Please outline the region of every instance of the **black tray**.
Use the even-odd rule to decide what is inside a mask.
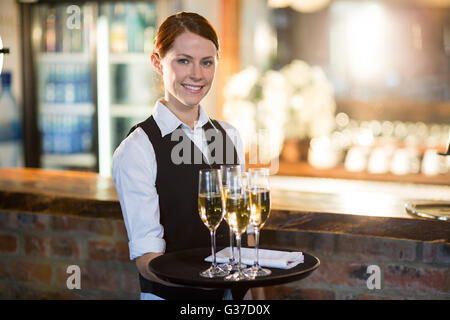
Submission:
[[[196,287],[209,288],[243,288],[260,287],[277,285],[302,279],[306,277],[319,267],[320,263],[319,259],[307,253],[303,252],[304,258],[304,262],[290,269],[267,268],[273,271],[271,275],[263,277],[258,277],[253,280],[231,281],[227,281],[222,278],[214,278],[212,279],[200,277],[199,273],[209,267],[212,264],[203,260],[212,253],[210,248],[196,248],[196,249],[167,253],[152,260],[149,265],[150,270],[161,279],[176,284]],[[287,252],[292,250],[283,249]],[[278,248],[275,250],[284,250]]]

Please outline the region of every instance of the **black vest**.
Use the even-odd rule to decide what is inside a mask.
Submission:
[[[160,221],[164,229],[164,237],[167,253],[191,248],[210,247],[210,236],[209,231],[202,222],[198,214],[198,184],[199,170],[211,168],[220,169],[220,165],[226,163],[226,150],[225,146],[222,161],[210,164],[206,162],[201,152],[182,130],[178,131],[180,137],[191,143],[191,163],[175,164],[171,158],[172,150],[180,141],[171,141],[171,133],[161,138],[161,132],[152,115],[147,120],[136,125],[130,130],[129,134],[138,127],[142,128],[147,135],[154,149],[157,165],[156,187],[159,198],[160,216]],[[165,299],[210,299],[219,300],[223,298],[224,290],[205,290],[190,288],[169,287],[146,279],[139,274],[141,292],[152,293]],[[226,223],[222,223],[216,231],[217,251],[228,245],[229,232]],[[225,131],[218,122],[213,120],[214,126],[221,131],[223,139],[223,147],[228,143],[232,143]],[[238,155],[233,146],[233,164],[238,164]],[[233,296],[239,299],[246,293],[233,291]],[[211,121],[203,125],[203,129],[212,129]]]

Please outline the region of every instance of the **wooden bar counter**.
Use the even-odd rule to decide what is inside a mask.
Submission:
[[[450,225],[449,221],[427,220],[407,214],[404,207],[405,202],[450,201],[449,185],[429,185],[305,177],[271,176],[272,213],[261,234],[261,245],[307,252],[321,259],[320,267],[308,279],[283,285],[264,287],[266,299],[450,299]],[[0,299],[139,299],[139,284],[135,262],[130,260],[128,238],[113,180],[94,173],[24,169],[0,168]],[[378,265],[382,274],[382,287],[378,290],[370,290],[367,285],[369,265]],[[67,286],[68,267],[74,265],[81,267],[81,290],[69,290]]]
[[[417,241],[438,241],[450,244],[450,223],[445,221],[428,220],[407,214],[403,205],[408,202],[436,202],[443,201],[450,202],[450,185],[422,185],[395,183],[315,178],[273,176],[271,180],[272,192],[272,212],[265,229],[275,230],[321,232],[367,236],[384,237]],[[112,179],[103,177],[93,173],[66,171],[56,171],[26,168],[21,169],[11,168],[0,168],[0,210],[40,214],[121,220],[122,216],[117,194]]]

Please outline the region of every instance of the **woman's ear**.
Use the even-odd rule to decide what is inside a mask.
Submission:
[[[151,62],[156,71],[162,76],[162,67],[159,55],[157,53],[153,53],[151,56]]]

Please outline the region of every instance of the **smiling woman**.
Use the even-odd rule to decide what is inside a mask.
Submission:
[[[152,259],[165,253],[208,246],[210,235],[198,216],[198,193],[199,171],[203,169],[220,169],[220,164],[244,165],[242,142],[236,129],[227,123],[210,119],[200,104],[211,88],[215,75],[219,47],[216,31],[205,18],[195,13],[181,12],[167,18],[158,29],[153,52],[151,58],[152,64],[163,80],[164,95],[156,104],[155,112],[147,120],[134,126],[127,137],[115,151],[113,159],[113,175],[129,239],[130,259],[135,260],[139,273],[142,299],[214,299],[231,298],[230,292],[222,290],[207,290],[173,285],[158,278],[150,271],[148,265]],[[223,223],[216,231],[218,245],[227,245],[228,229]],[[179,149],[180,139],[188,142],[187,151],[179,157],[188,161],[179,161],[173,158],[172,154]],[[232,291],[232,298],[241,299],[245,292]],[[220,140],[221,150],[212,149],[216,140]],[[208,132],[216,133],[213,138]]]

